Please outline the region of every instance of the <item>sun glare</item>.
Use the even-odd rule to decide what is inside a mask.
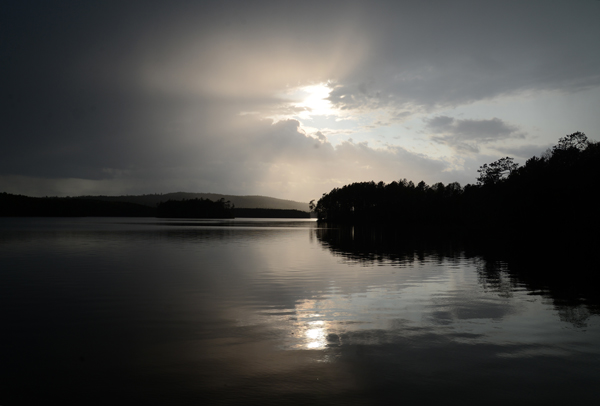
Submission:
[[[294,87],[287,87],[286,90],[274,95],[282,101],[277,108],[264,115],[265,118],[273,120],[273,123],[286,120],[294,120],[299,122],[301,131],[307,135],[319,140],[323,141],[324,134],[332,134],[341,129],[349,129],[348,119],[351,113],[347,110],[339,109],[328,99],[335,86],[329,81],[310,85]],[[314,135],[319,132],[323,132],[318,136]],[[239,114],[249,114],[246,112]]]
[[[316,85],[306,86],[299,89],[305,96],[301,103],[296,104],[296,107],[305,109],[298,115],[303,118],[310,118],[310,116],[321,115],[330,115],[334,114],[332,107],[331,102],[327,99],[332,90],[324,83]]]

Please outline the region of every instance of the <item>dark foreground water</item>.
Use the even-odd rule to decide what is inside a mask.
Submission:
[[[600,400],[600,316],[593,297],[558,297],[541,282],[514,273],[509,263],[471,253],[454,244],[424,249],[374,234],[355,236],[353,230],[318,229],[313,221],[234,220],[230,221],[161,221],[154,219],[94,219],[0,218],[0,405],[43,404],[232,404],[305,404],[316,405],[423,404],[522,405],[591,404]],[[531,275],[543,274],[543,269],[533,269]],[[565,268],[566,278],[574,271]]]

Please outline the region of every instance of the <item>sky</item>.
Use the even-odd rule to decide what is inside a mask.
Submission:
[[[591,140],[600,141],[600,0],[540,1],[177,1],[18,1],[5,3],[0,18],[0,191],[35,196],[109,195],[167,193],[176,191],[269,196],[300,201],[316,199],[334,188],[355,182],[407,180],[429,183],[475,183],[479,166],[509,155],[521,164],[534,155],[538,156],[566,135],[582,130]]]

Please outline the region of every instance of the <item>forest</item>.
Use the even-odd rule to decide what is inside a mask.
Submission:
[[[477,184],[469,184],[463,187],[457,183],[427,185],[423,180],[417,184],[404,179],[387,184],[371,182],[355,183],[331,190],[320,198],[317,203],[310,202],[320,223],[356,225],[389,225],[408,234],[432,234],[467,235],[491,240],[512,239],[523,242],[529,238],[557,239],[562,243],[567,239],[575,245],[582,244],[589,247],[590,241],[598,239],[598,227],[600,218],[597,195],[600,188],[600,143],[590,141],[584,133],[576,132],[560,139],[558,143],[539,157],[533,156],[521,167],[512,158],[506,157],[480,167]]]
[[[233,207],[230,202],[223,199],[212,201],[208,199],[198,198],[196,199],[170,200],[163,202],[157,204],[157,217],[162,218],[234,218]]]
[[[165,201],[159,201],[152,206],[124,200],[128,199],[144,201],[145,196],[118,196],[114,197],[100,196],[96,199],[90,196],[72,197],[33,197],[4,193],[0,193],[0,217],[148,217],[173,218],[310,218],[310,212],[293,209],[259,208],[238,208],[223,198],[214,201],[209,199],[197,198],[169,199]],[[268,202],[275,199],[264,197],[256,197]],[[180,196],[182,193],[168,195]],[[161,197],[166,195],[155,195]]]
[[[20,195],[16,195],[2,192],[0,195],[0,217],[85,217],[89,216],[102,217],[154,217],[156,214],[156,208],[150,207],[128,202],[119,202],[95,200],[72,197],[32,197]]]
[[[305,211],[298,210],[292,209],[278,209],[256,208],[236,208],[232,209],[236,217],[247,218],[302,218],[306,219],[310,218],[310,213]]]

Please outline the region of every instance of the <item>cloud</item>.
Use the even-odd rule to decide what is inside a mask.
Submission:
[[[479,144],[492,142],[510,138],[522,138],[523,134],[519,131],[518,127],[508,124],[497,118],[479,120],[467,119],[457,119],[446,116],[437,116],[423,121],[426,123],[425,130],[434,135],[430,137],[436,142],[448,145],[458,150],[468,152],[479,152]]]
[[[425,119],[427,129],[434,133],[450,135],[465,140],[477,140],[483,142],[495,141],[499,139],[513,137],[519,132],[516,126],[510,125],[497,118],[479,120],[467,119],[456,119],[446,116],[437,116],[430,119]]]
[[[499,119],[469,120],[451,118],[436,110],[516,94],[571,93],[600,86],[600,53],[596,52],[600,28],[596,21],[600,2],[537,2],[517,3],[410,1],[282,2],[136,2],[64,2],[62,7],[42,1],[11,4],[0,17],[6,45],[0,49],[0,97],[2,144],[0,151],[0,188],[34,194],[77,194],[75,190],[121,193],[151,193],[177,190],[261,194],[307,200],[344,183],[366,180],[423,179],[429,182],[467,179],[484,157],[473,156],[481,146],[510,149],[509,141],[523,136],[525,127]],[[344,110],[344,124],[283,120],[274,124],[264,117],[298,114],[284,96],[288,90],[330,82],[332,108]],[[432,159],[425,148],[409,150],[409,145],[375,148],[373,143],[341,141],[350,134],[357,140],[374,139],[378,128],[394,139],[418,138],[421,122],[431,140],[467,154]],[[412,134],[396,134],[394,124],[411,121]],[[464,158],[463,170],[456,163]],[[433,117],[422,122],[423,114]],[[488,115],[505,117],[501,112]]]
[[[533,2],[523,3],[457,2],[412,2],[408,1],[378,8],[366,13],[362,24],[368,27],[370,45],[366,58],[354,69],[342,78],[330,97],[331,102],[343,109],[378,109],[384,106],[431,109],[466,104],[510,94],[556,90],[571,92],[600,86],[600,54],[593,52],[594,40],[591,31],[600,34],[599,27],[592,28],[600,5],[589,2],[579,2],[574,4]],[[569,26],[582,28],[574,30],[557,28]]]
[[[540,157],[544,152],[551,148],[554,144],[537,145],[535,144],[528,144],[519,146],[505,147],[499,146],[494,148],[506,155],[524,159],[528,159],[534,156]]]
[[[448,163],[410,152],[400,147],[376,149],[365,143],[346,141],[334,148],[322,135],[317,139],[302,132],[298,121],[290,120],[274,123],[251,116],[239,116],[227,125],[218,126],[222,131],[210,139],[200,138],[188,144],[187,154],[177,153],[177,159],[167,156],[160,160],[148,162],[141,161],[139,166],[130,167],[125,174],[117,168],[102,169],[103,179],[70,179],[58,177],[44,179],[38,176],[22,177],[8,176],[0,177],[0,189],[10,192],[38,195],[75,195],[79,193],[128,194],[166,192],[180,190],[237,194],[262,194],[304,201],[308,198],[316,198],[335,187],[357,181],[381,180],[388,182],[402,178],[421,179],[431,182],[436,181],[436,175],[448,167]],[[178,129],[182,133],[192,132],[197,121],[190,121],[186,127]],[[163,154],[175,153],[167,148]]]

